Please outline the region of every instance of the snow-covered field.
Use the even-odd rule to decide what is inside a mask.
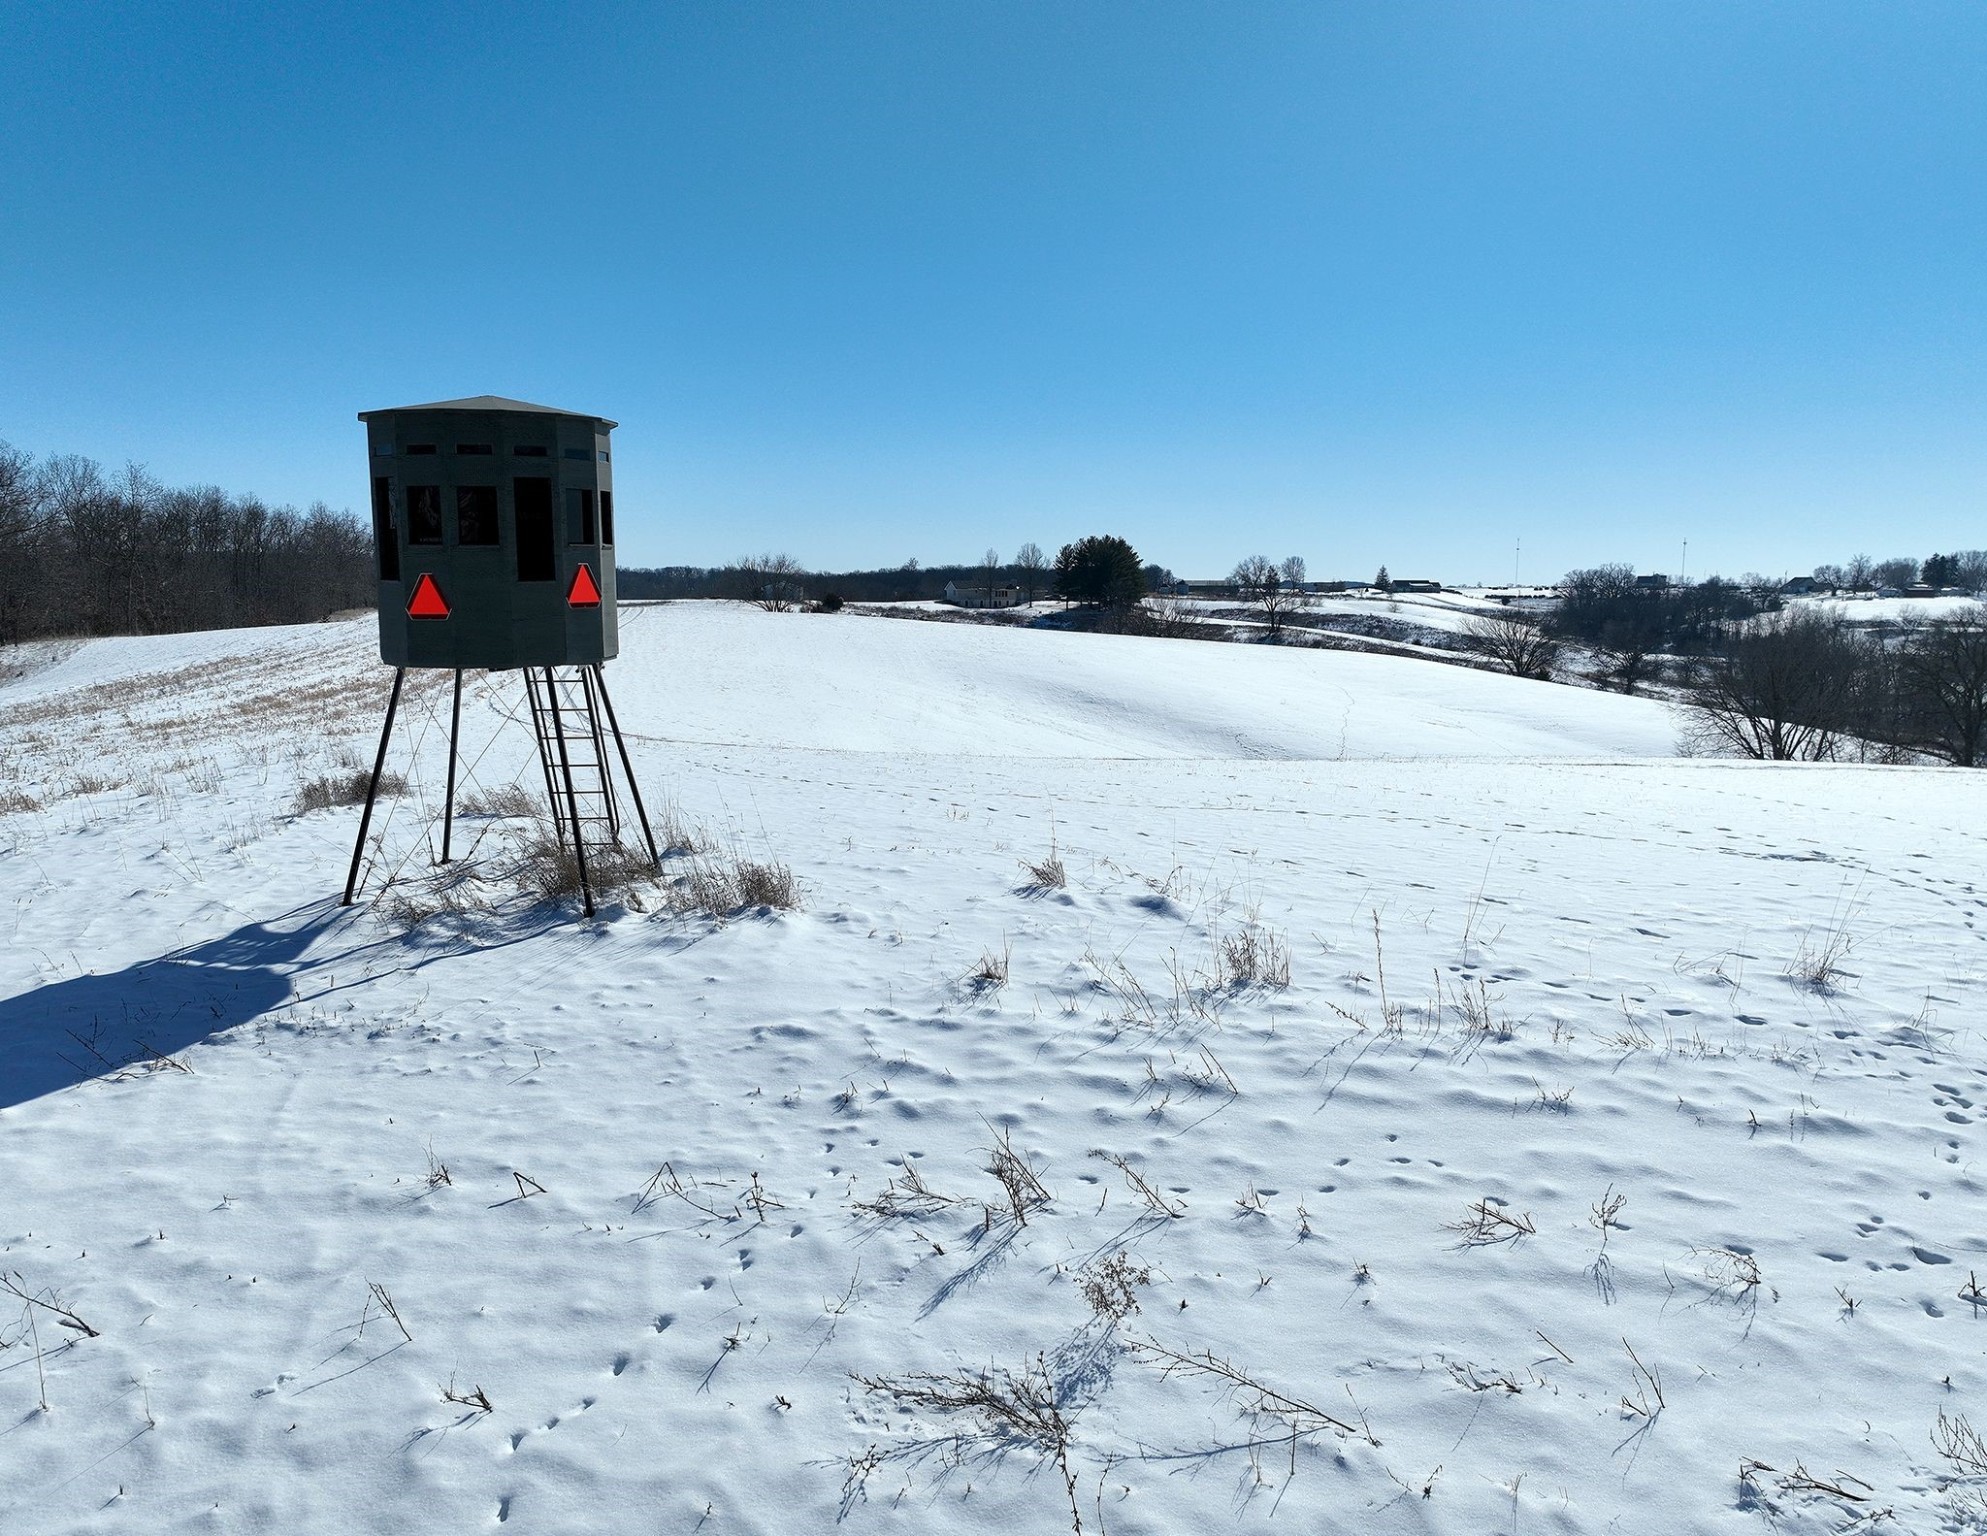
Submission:
[[[526,900],[404,932],[371,907],[336,908],[357,810],[290,812],[299,783],[368,759],[387,680],[364,624],[91,643],[0,681],[0,1264],[40,1306],[0,1308],[0,1532],[666,1532],[1729,1531],[1965,1528],[1970,1488],[1932,1438],[1963,1415],[1987,1429],[1987,1317],[1960,1295],[1987,1257],[1976,1149],[1987,1076],[1981,779],[1955,771],[1683,761],[1657,704],[1387,657],[677,605],[629,612],[610,679],[652,803],[800,876],[803,909],[708,918],[610,906],[596,923]],[[442,689],[426,678],[407,701],[396,764],[414,780],[386,826],[387,864],[417,875],[441,778]],[[474,792],[532,778],[514,681],[475,679],[464,709]],[[989,1168],[1009,1145],[1047,1197],[1011,1203]],[[459,834],[494,864],[500,824],[468,817]],[[1044,890],[1021,868],[1055,849],[1068,884]]]

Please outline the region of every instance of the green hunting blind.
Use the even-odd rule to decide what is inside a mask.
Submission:
[[[618,651],[614,562],[615,516],[610,435],[617,422],[490,395],[359,413],[367,429],[381,658],[397,670],[343,900],[352,901],[405,672],[410,668],[447,668],[455,675],[441,860],[450,858],[463,670],[522,673],[555,828],[576,860],[586,912],[594,911],[586,867],[587,844],[619,838],[619,807],[606,747],[609,732],[652,859],[657,853],[601,669]]]

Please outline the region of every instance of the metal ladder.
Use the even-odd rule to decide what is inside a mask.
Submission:
[[[602,716],[613,731],[625,778],[633,791],[632,770],[597,666],[561,667],[524,668],[525,680],[541,768],[561,846],[573,849],[587,915],[595,912],[588,870],[588,850],[611,847],[619,841],[621,819]],[[643,832],[653,860],[656,851],[643,813]],[[636,808],[642,810],[637,789]]]
[[[556,829],[562,846],[581,845],[590,829],[605,829],[594,836],[595,845],[611,844],[619,834],[619,814],[589,668],[525,668],[525,676],[539,758]]]

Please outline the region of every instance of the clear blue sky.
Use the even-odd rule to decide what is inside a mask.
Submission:
[[[22,4],[0,6],[0,438],[297,502],[363,503],[361,409],[491,391],[616,417],[624,564],[718,563],[749,550],[786,549],[816,568],[940,561],[1112,530],[1183,574],[1221,574],[1245,553],[1304,554],[1314,574],[1509,578],[1519,537],[1530,579],[1608,559],[1674,572],[1686,537],[1691,569],[1801,571],[1821,560],[1987,544],[1987,5],[1888,0],[1253,3],[1249,0],[561,5]]]

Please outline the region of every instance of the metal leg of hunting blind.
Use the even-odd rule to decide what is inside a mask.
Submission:
[[[444,824],[444,832],[440,860],[444,864],[451,861],[453,798],[456,785],[462,679],[462,670],[458,668],[454,672]]]
[[[585,914],[590,917],[596,914],[587,868],[583,833],[578,810],[577,797],[566,738],[563,731],[555,679],[552,668],[546,667],[545,681],[551,712],[553,731],[558,743],[560,764],[572,833],[572,838]]]
[[[660,858],[629,756],[605,682],[602,669],[596,664],[591,670],[612,731],[622,767],[652,861],[660,868]]]
[[[354,898],[363,853],[404,680],[406,668],[397,668],[373,767],[341,905],[350,907]]]

